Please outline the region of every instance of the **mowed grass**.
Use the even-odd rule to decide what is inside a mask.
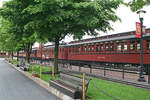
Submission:
[[[12,60],[13,64],[18,64],[18,61],[16,60]]]
[[[150,90],[149,90],[138,88],[135,87],[122,84],[108,81],[95,78],[92,78],[91,83],[90,81],[89,87],[87,92],[87,96],[90,97],[86,100],[116,100],[111,97],[105,95],[102,91],[103,91],[108,94],[120,100],[150,100]]]
[[[52,74],[42,74],[42,78],[41,76],[42,80],[43,80],[47,82],[50,82],[48,81],[52,79]],[[40,77],[40,65],[35,65],[37,64],[33,65],[33,72],[38,74],[38,77]],[[46,72],[51,71],[51,68],[50,67],[42,66],[42,72]],[[29,71],[31,74],[32,72],[32,66],[30,66]],[[54,80],[57,80],[58,79],[58,75],[55,75]]]
[[[95,78],[88,77],[92,79],[89,85],[87,93],[88,98],[85,100],[116,100],[110,97],[105,95],[102,91],[103,91],[108,94],[120,100],[150,100],[150,90],[149,90],[138,88],[135,87],[122,84],[108,81]],[[50,79],[52,79],[52,75],[46,74],[42,74],[42,80],[43,80],[47,82],[49,82]],[[34,72],[36,72],[40,77],[39,73],[40,75],[40,65],[34,65]],[[51,68],[43,66],[42,67],[42,72],[51,71]],[[32,73],[32,67],[30,67],[29,72]],[[58,79],[58,75],[56,75],[55,78],[56,81]],[[81,75],[76,75],[79,76],[81,77]]]

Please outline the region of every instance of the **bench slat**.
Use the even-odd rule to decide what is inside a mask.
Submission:
[[[61,71],[60,75],[59,80],[56,81],[50,80],[50,86],[51,86],[57,89],[65,94],[70,96],[75,99],[81,99],[82,97],[83,80],[82,78],[69,74],[63,73]],[[85,90],[87,93],[88,85],[91,79],[86,78],[85,81]]]

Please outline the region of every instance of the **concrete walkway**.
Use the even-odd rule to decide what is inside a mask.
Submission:
[[[4,59],[0,59],[0,100],[60,100],[60,99],[46,91],[46,90],[35,83],[31,80],[26,77],[14,69],[9,65],[2,60]]]

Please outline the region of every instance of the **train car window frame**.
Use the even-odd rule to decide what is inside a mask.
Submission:
[[[114,51],[114,44],[112,42],[110,45],[110,51]]]
[[[140,51],[141,50],[140,45],[140,43],[137,43],[137,51]]]
[[[70,54],[71,52],[71,47],[68,47],[69,51]]]
[[[117,45],[117,51],[120,51],[121,53],[122,47],[122,46],[119,42]]]
[[[81,48],[81,52],[84,52],[84,48],[82,44]]]
[[[99,51],[102,52],[104,51],[104,44],[101,44],[100,47]]]
[[[106,44],[105,47],[105,51],[110,51],[109,44]]]
[[[150,50],[150,40],[145,41],[147,42],[146,45],[146,49],[149,50]]]
[[[84,46],[84,52],[87,52],[87,46]]]
[[[74,52],[74,47],[73,45],[71,49],[73,50],[71,50],[73,54]]]
[[[100,45],[96,45],[96,52],[99,52],[100,50]]]
[[[135,42],[130,42],[130,51],[135,51],[136,47],[135,46]]]
[[[92,45],[91,48],[91,52],[94,52],[95,48],[94,50],[94,45]]]
[[[122,47],[123,51],[127,51],[128,50],[128,46],[127,43],[124,43]]]
[[[88,48],[88,52],[92,51],[91,50],[91,46],[89,44]]]
[[[77,47],[77,52],[80,53],[81,49],[80,51],[80,46]]]

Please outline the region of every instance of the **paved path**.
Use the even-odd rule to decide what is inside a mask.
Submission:
[[[31,80],[26,77],[14,69],[9,65],[2,60],[4,59],[0,59],[0,100],[61,100],[59,99],[53,95],[48,92],[43,88],[38,85]]]

